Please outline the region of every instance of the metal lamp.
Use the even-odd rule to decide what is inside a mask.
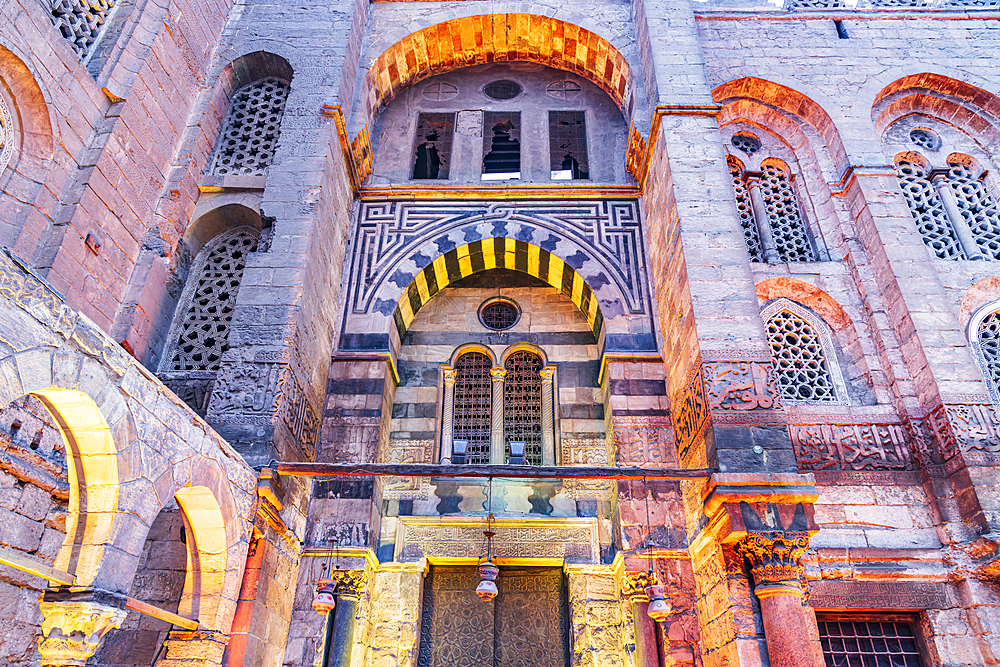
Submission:
[[[496,534],[492,529],[492,522],[494,518],[492,511],[492,477],[490,477],[487,498],[487,528],[484,532],[486,557],[484,561],[479,564],[478,571],[480,582],[475,591],[484,602],[492,601],[498,594],[498,589],[495,582],[499,572],[499,567],[492,561],[492,539]]]
[[[665,599],[664,589],[664,585],[651,585],[645,589],[650,598],[647,609],[647,613],[650,618],[657,622],[665,620],[671,611],[671,607]]]
[[[335,595],[337,586],[336,580],[318,580],[318,591],[312,602],[312,607],[318,614],[326,614],[332,611],[336,605]]]

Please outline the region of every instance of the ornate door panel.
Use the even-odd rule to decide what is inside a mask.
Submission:
[[[502,568],[498,581],[499,595],[493,602],[482,602],[475,593],[478,579],[475,567],[432,567],[425,580],[418,667],[567,667],[568,616],[566,611],[564,579],[560,568]]]

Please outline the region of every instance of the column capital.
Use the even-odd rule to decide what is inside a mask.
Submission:
[[[502,382],[505,378],[507,371],[506,369],[500,366],[496,366],[491,369],[491,376],[494,382]]]
[[[87,660],[96,653],[104,636],[112,629],[120,627],[126,616],[126,610],[88,601],[57,601],[51,602],[41,601],[39,606],[43,616],[42,627],[42,637],[38,638],[39,649],[42,665],[86,665]]]
[[[649,596],[646,589],[655,583],[649,572],[643,571],[626,571],[623,575],[621,587],[622,587],[622,594],[631,602],[649,602]]]
[[[445,384],[454,384],[456,380],[457,374],[457,370],[450,366],[444,365],[442,368],[443,377]]]
[[[358,600],[364,593],[367,582],[367,576],[363,570],[345,570],[343,571],[333,571],[332,578],[338,582],[337,591],[338,597],[350,597]]]
[[[553,381],[555,370],[555,366],[549,365],[542,368],[539,372],[541,379],[543,383],[547,382],[550,383]]]
[[[799,560],[809,547],[809,534],[804,532],[767,531],[769,532],[750,532],[738,544],[738,552],[749,561],[758,597],[762,594],[801,594],[804,568]]]

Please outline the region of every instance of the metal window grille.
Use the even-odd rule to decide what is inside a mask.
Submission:
[[[227,341],[234,309],[248,254],[257,248],[258,234],[255,230],[244,228],[234,232],[221,235],[203,250],[204,264],[188,279],[196,281],[191,300],[181,322],[179,335],[166,371],[218,371],[222,355],[228,348]]]
[[[748,252],[752,262],[764,262],[763,250],[752,207],[749,194],[744,179],[743,168],[734,161],[730,161],[729,165],[733,181],[737,206]]]
[[[280,133],[280,125],[289,89],[288,82],[272,77],[268,77],[240,88],[233,96],[223,127],[212,165],[212,173],[219,175],[233,174],[248,175],[261,175],[272,162]]]
[[[954,230],[948,218],[945,208],[924,167],[913,161],[902,159],[897,162],[896,168],[899,184],[918,229],[924,242],[938,258],[948,260],[966,259]]]
[[[990,314],[980,323],[977,334],[981,352],[985,362],[984,375],[995,391],[1000,390],[1000,313],[995,312]]]
[[[456,362],[456,375],[454,395],[453,434],[454,439],[463,439],[468,441],[466,462],[470,464],[490,464],[491,399],[492,395],[491,361],[488,356],[479,352],[467,352],[459,357]]]
[[[821,643],[828,667],[923,667],[911,623],[903,621],[845,620],[819,620],[818,624]]]
[[[589,169],[586,140],[585,111],[549,111],[550,166],[553,178],[564,178],[568,180],[589,178]]]
[[[86,59],[97,40],[103,27],[116,4],[114,0],[49,0],[49,6],[53,24],[70,44],[81,60]]]
[[[502,301],[498,301],[487,304],[482,310],[481,317],[483,323],[487,328],[498,331],[507,329],[511,327],[517,322],[519,314],[517,309],[513,304]]]
[[[450,157],[454,135],[455,113],[419,113],[418,118],[415,143],[415,153],[412,179],[447,179],[449,175]]]
[[[819,336],[810,324],[803,318],[787,310],[783,310],[770,317],[766,325],[767,338],[770,345],[783,398],[794,402],[834,402],[838,400]]]
[[[505,364],[507,372],[504,383],[504,421],[505,443],[505,462],[509,457],[509,441],[525,442],[525,455],[527,464],[540,465],[542,460],[541,443],[541,395],[542,385],[540,373],[542,363],[539,355],[526,351],[519,351],[510,355]]]
[[[771,164],[763,167],[760,184],[762,196],[772,230],[778,256],[781,262],[815,261],[817,257],[808,236],[788,174],[778,166]]]
[[[965,220],[971,229],[976,242],[983,253],[989,259],[1000,260],[1000,211],[994,198],[984,185],[973,173],[967,165],[957,162],[949,162],[948,182],[955,194],[960,209]]]

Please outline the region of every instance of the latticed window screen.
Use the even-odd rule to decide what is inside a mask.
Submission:
[[[261,175],[271,163],[276,149],[280,131],[280,124],[289,90],[289,83],[274,77],[268,77],[240,88],[233,96],[223,127],[212,165],[212,173],[219,175],[233,174],[248,175]]]
[[[990,314],[980,323],[977,334],[981,352],[985,363],[984,374],[987,380],[995,391],[1000,391],[1000,313],[996,312]]]
[[[927,170],[917,162],[904,159],[897,161],[896,167],[899,184],[924,242],[939,259],[966,259],[939,195],[928,177]]]
[[[189,281],[196,281],[191,299],[181,321],[179,334],[166,371],[218,371],[222,354],[228,349],[227,341],[233,313],[248,254],[256,250],[258,239],[257,231],[247,228],[233,233],[226,233],[202,250],[203,264],[197,274],[189,277]]]
[[[904,621],[855,620],[828,620],[820,618],[818,622],[821,645],[828,667],[923,667],[912,625]]]
[[[541,394],[542,386],[540,372],[543,365],[539,356],[527,351],[519,351],[510,355],[505,364],[507,372],[504,383],[504,429],[507,444],[505,458],[509,455],[509,441],[525,442],[526,462],[533,465],[540,465],[542,460],[541,443]]]
[[[967,165],[957,162],[949,162],[948,182],[955,194],[960,209],[965,220],[971,229],[977,244],[987,259],[1000,260],[1000,212],[995,199],[980,180],[976,177]]]
[[[749,255],[752,262],[764,262],[763,249],[758,231],[748,190],[745,183],[743,169],[737,162],[730,160],[729,164],[736,196],[736,201]]]
[[[110,14],[117,3],[113,0],[48,0],[53,23],[71,45],[81,59],[85,59],[89,54]]]
[[[492,394],[491,362],[488,356],[479,352],[467,352],[458,358],[455,365],[456,375],[454,395],[453,438],[468,440],[466,462],[472,464],[488,464],[490,459],[491,404]]]
[[[771,317],[766,324],[766,333],[771,349],[782,397],[789,401],[834,402],[838,400],[831,375],[818,334],[805,319],[787,310],[782,310]]]
[[[807,233],[788,174],[778,166],[770,164],[764,166],[760,180],[761,192],[766,208],[779,259],[783,262],[815,261],[817,258]]]

